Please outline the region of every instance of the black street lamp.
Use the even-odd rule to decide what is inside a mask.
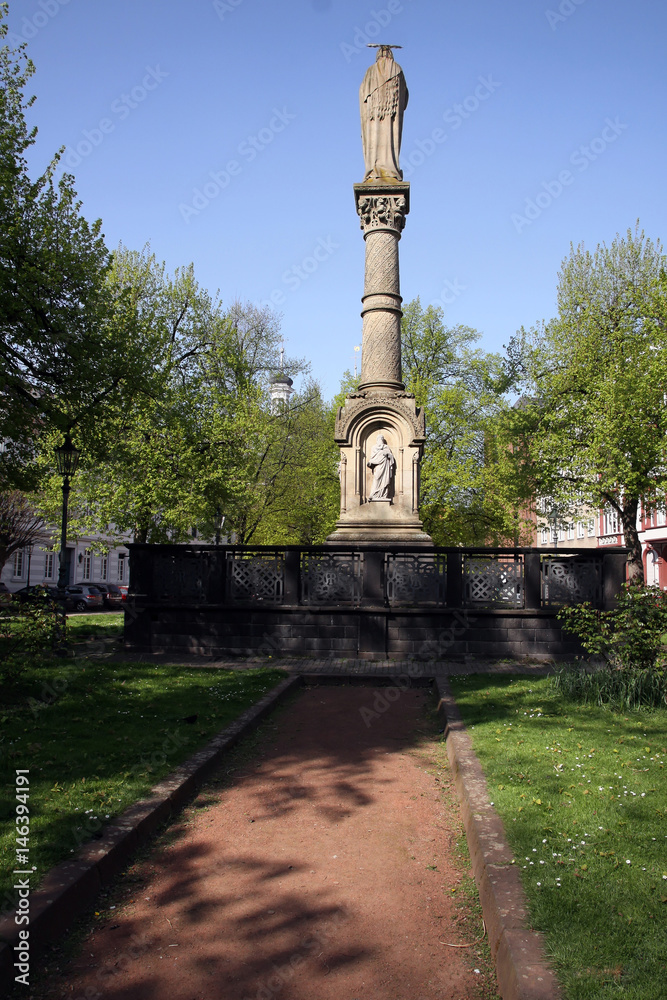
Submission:
[[[30,587],[31,565],[31,559],[34,547],[33,543],[29,543],[25,548],[28,556],[27,581],[27,586],[28,594]]]
[[[558,534],[561,515],[560,506],[553,504],[548,514],[548,521],[551,525],[552,531],[552,538],[555,549],[558,545]]]
[[[70,489],[70,479],[76,473],[81,452],[73,445],[69,432],[68,432],[62,445],[55,449],[56,464],[58,471],[63,478],[62,491],[63,495],[59,570],[58,589],[63,592],[67,584],[67,570],[66,555],[67,533],[68,504]]]

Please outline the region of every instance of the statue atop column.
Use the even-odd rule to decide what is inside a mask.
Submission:
[[[402,69],[393,59],[392,49],[400,46],[379,45],[375,64],[367,70],[360,88],[360,106],[362,141],[365,164],[364,181],[402,181],[402,174],[399,165],[399,158],[404,110],[408,102],[408,92]]]
[[[355,204],[365,244],[361,377],[357,391],[350,393],[336,415],[335,436],[341,455],[339,470],[341,490],[340,517],[327,541],[333,545],[362,542],[387,543],[431,548],[433,544],[419,517],[419,469],[426,435],[424,414],[401,379],[401,303],[398,247],[410,207],[410,184],[403,181],[399,161],[403,116],[409,98],[402,68],[394,61],[391,45],[379,45],[375,62],[366,72],[359,92],[365,172],[364,181],[354,185]]]

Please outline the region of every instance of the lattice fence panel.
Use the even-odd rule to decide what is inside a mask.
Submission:
[[[229,554],[227,563],[228,581],[228,593],[230,601],[257,601],[279,603],[283,600],[284,588],[284,556],[282,552],[262,553],[235,552]]]
[[[445,557],[435,554],[388,553],[386,557],[385,568],[386,594],[389,604],[423,605],[427,604],[444,605],[446,597],[446,562]]]
[[[542,573],[542,602],[544,606],[582,603],[589,600],[594,606],[600,606],[602,602],[602,569],[601,560],[590,558],[544,556],[541,563]]]
[[[473,555],[464,555],[463,567],[464,603],[469,606],[474,605],[489,607],[524,607],[524,574],[523,559],[521,555]]]
[[[316,553],[306,552],[302,554],[301,569],[301,601],[305,604],[317,603],[356,604],[360,602],[362,585],[362,562],[360,553]]]
[[[210,570],[210,562],[203,553],[193,553],[185,555],[156,555],[153,565],[153,576],[156,592],[160,600],[177,600],[184,603],[198,603],[206,600]]]

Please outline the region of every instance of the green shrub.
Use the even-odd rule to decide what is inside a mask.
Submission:
[[[565,630],[578,636],[586,652],[605,659],[605,665],[592,671],[579,667],[565,667],[556,672],[553,679],[555,687],[572,700],[627,709],[667,703],[667,678],[664,636],[667,631],[667,594],[657,588],[636,584],[626,584],[618,596],[615,608],[605,611],[596,610],[588,603],[563,608],[558,616]]]
[[[566,631],[577,635],[587,652],[604,657],[610,665],[628,670],[639,671],[655,668],[664,663],[665,651],[663,636],[667,631],[667,594],[660,589],[639,584],[625,584],[617,598],[616,607],[606,611],[595,609],[587,602],[579,605],[563,607],[558,616]]]
[[[59,611],[57,603],[49,599],[45,590],[43,597],[24,603],[13,601],[0,607],[0,684],[13,684],[29,662],[45,654],[51,654],[60,636],[60,626]]]

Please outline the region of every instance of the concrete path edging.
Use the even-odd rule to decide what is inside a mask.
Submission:
[[[72,859],[60,863],[50,870],[40,888],[30,894],[29,950],[32,962],[44,947],[60,938],[71,926],[74,920],[95,903],[99,890],[121,871],[137,848],[146,843],[166,819],[177,812],[192,798],[226,753],[257,726],[287,694],[303,683],[300,676],[294,675],[282,681],[201,749],[152,788],[148,797],[133,804],[106,826],[102,837],[85,843]],[[15,948],[19,941],[19,931],[27,925],[17,926],[13,915],[0,920],[0,984],[8,988],[14,985]]]
[[[436,681],[439,702],[438,709],[444,719],[447,752],[458,792],[474,875],[479,894],[500,992],[503,1000],[561,1000],[562,994],[554,972],[548,964],[542,935],[530,929],[527,923],[528,909],[518,870],[512,863],[513,856],[506,839],[502,820],[491,804],[484,774],[446,679],[440,676]]]

